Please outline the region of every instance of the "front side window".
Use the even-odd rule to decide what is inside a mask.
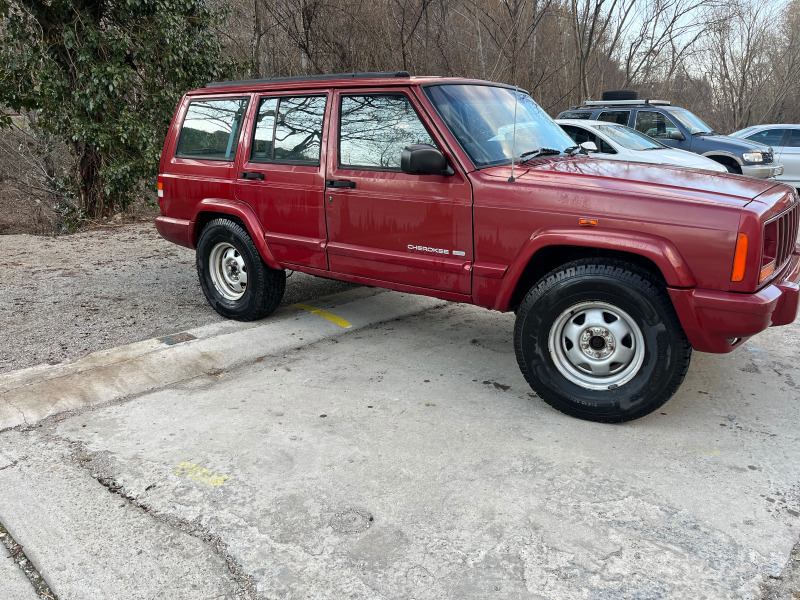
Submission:
[[[176,157],[224,161],[230,162],[234,160],[247,103],[247,98],[234,99],[196,100],[190,103],[181,130],[176,148]]]
[[[597,130],[619,145],[632,150],[650,150],[661,149],[667,147],[662,144],[635,130],[625,126],[609,125],[598,125]]]
[[[630,111],[621,111],[605,111],[600,114],[597,119],[599,121],[610,122],[619,124],[627,126],[630,118]]]
[[[747,136],[746,139],[770,146],[780,146],[786,129],[768,129]]]
[[[451,131],[477,168],[509,163],[522,155],[543,149],[553,149],[557,155],[575,144],[570,138],[536,103],[527,93],[509,88],[486,85],[448,84],[425,87],[425,92]]]
[[[792,129],[788,140],[785,147],[796,148],[800,148],[800,129]]]
[[[679,130],[670,118],[662,113],[650,111],[641,111],[637,111],[635,129],[645,134],[650,137],[658,139],[669,139],[671,133]]]
[[[268,97],[261,100],[258,111],[251,149],[251,162],[281,162],[319,165],[322,131],[326,101],[325,96],[307,96],[305,97]]]
[[[403,95],[372,95],[370,96],[343,96],[341,102],[339,141],[339,166],[345,168],[361,168],[383,170],[400,170],[402,151],[407,146],[417,144],[435,144],[407,97]]]

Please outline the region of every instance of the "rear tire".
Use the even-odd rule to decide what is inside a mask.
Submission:
[[[196,260],[198,275],[204,294],[214,310],[224,317],[241,321],[252,321],[266,317],[278,307],[285,291],[285,271],[270,269],[263,261],[252,239],[244,228],[232,220],[221,218],[209,222],[203,230],[197,245]]]
[[[518,310],[514,336],[515,349],[520,369],[533,390],[546,402],[558,410],[582,419],[600,422],[623,422],[639,418],[659,408],[676,392],[688,370],[692,350],[662,284],[648,271],[635,265],[618,260],[584,259],[569,263],[547,274],[528,293]]]

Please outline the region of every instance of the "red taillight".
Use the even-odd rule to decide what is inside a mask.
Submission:
[[[158,175],[157,182],[157,192],[161,214],[165,216],[166,215],[164,203],[163,179],[163,175]]]

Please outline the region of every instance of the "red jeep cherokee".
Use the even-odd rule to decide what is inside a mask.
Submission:
[[[199,278],[210,304],[224,317],[241,320],[261,319],[277,307],[284,291],[286,269],[516,312],[514,343],[520,368],[537,395],[556,408],[575,417],[605,422],[629,421],[657,409],[677,390],[687,371],[692,350],[726,353],[766,327],[791,323],[797,313],[800,267],[798,195],[792,188],[772,182],[702,171],[603,160],[586,156],[526,93],[505,85],[476,80],[412,77],[405,73],[367,73],[218,83],[185,94],[175,114],[160,161],[158,230],[165,239],[196,249]]]

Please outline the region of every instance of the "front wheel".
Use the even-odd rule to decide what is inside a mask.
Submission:
[[[651,273],[635,265],[617,260],[584,259],[567,264],[551,272],[529,291],[518,310],[514,338],[516,354],[521,371],[535,392],[552,407],[576,417],[597,422],[622,422],[639,418],[659,408],[673,395],[683,381],[690,363],[691,349],[675,312],[662,286]]]
[[[221,218],[209,222],[203,230],[197,245],[196,260],[198,274],[203,291],[211,306],[222,316],[239,321],[251,321],[265,317],[276,309],[282,299],[285,288],[285,271],[270,269],[263,261],[252,239],[244,228],[232,220]]]

